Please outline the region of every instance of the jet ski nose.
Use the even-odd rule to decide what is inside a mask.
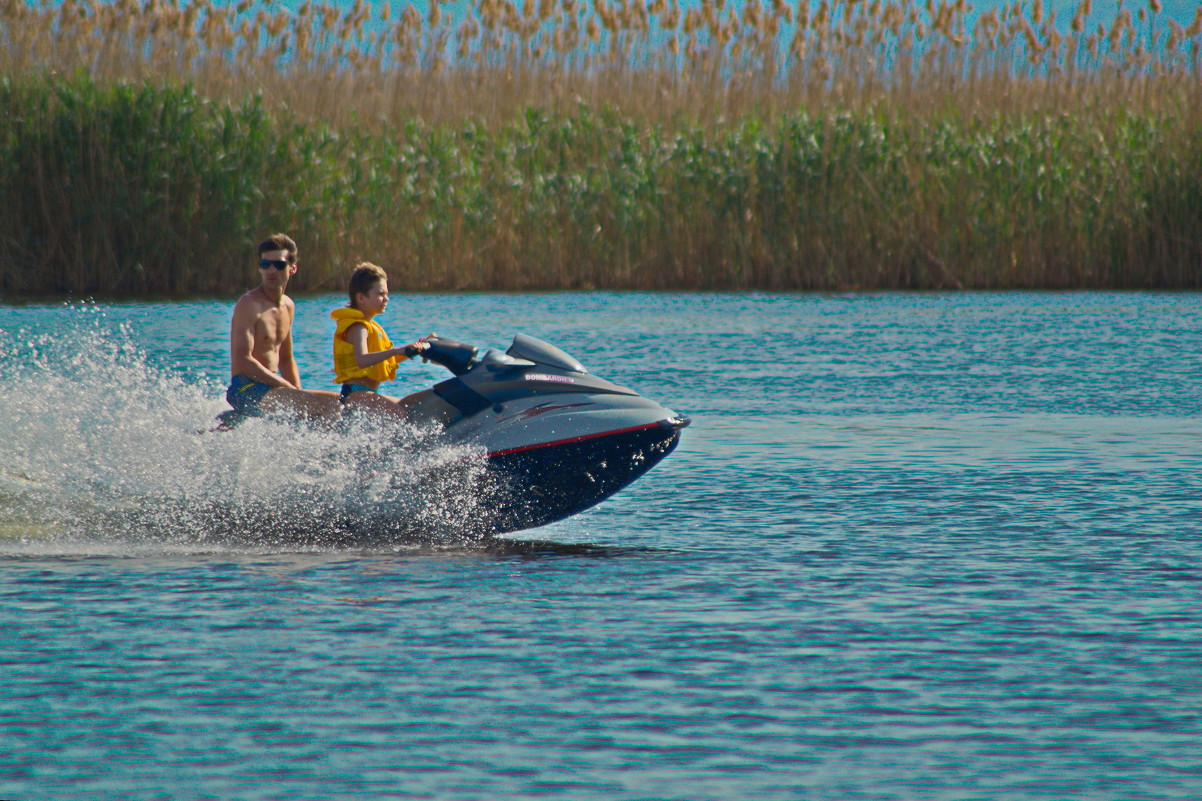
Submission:
[[[660,425],[664,427],[679,430],[691,424],[691,418],[681,415],[675,415],[660,421]]]

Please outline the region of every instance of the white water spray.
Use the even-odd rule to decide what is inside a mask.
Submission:
[[[167,548],[315,548],[407,543],[415,540],[462,543],[472,537],[484,461],[471,449],[440,444],[433,433],[368,419],[343,421],[332,431],[267,419],[250,420],[232,431],[213,433],[215,415],[226,408],[221,384],[204,375],[178,375],[151,362],[127,326],[113,326],[92,308],[80,307],[64,334],[0,331],[0,543],[122,543]]]

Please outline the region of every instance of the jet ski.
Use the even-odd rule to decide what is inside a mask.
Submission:
[[[419,357],[446,367],[454,377],[401,399],[413,424],[437,426],[446,442],[475,446],[486,453],[487,502],[481,524],[491,535],[537,527],[574,515],[606,499],[639,478],[675,449],[689,420],[631,390],[590,374],[579,361],[541,339],[518,333],[506,351],[486,350],[445,337],[432,337]]]
[[[633,391],[590,374],[581,363],[552,344],[518,333],[505,353],[490,349],[481,354],[476,347],[446,338],[432,337],[421,357],[446,367],[454,377],[402,399],[412,421],[436,421],[450,442],[475,444],[487,452],[487,471],[492,481],[489,525],[494,533],[532,528],[563,519],[601,502],[644,474],[677,447],[681,430],[691,421]]]

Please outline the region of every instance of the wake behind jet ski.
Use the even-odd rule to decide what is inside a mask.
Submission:
[[[489,533],[496,534],[541,526],[578,513],[613,495],[649,470],[675,448],[689,420],[631,390],[592,375],[573,357],[534,337],[518,333],[505,353],[490,349],[481,354],[477,347],[442,337],[433,337],[420,357],[446,367],[454,377],[401,399],[411,422],[418,425],[436,425],[447,442],[481,447],[487,456],[488,502],[480,506],[486,519],[477,522]],[[233,412],[221,415],[226,424],[237,423]]]

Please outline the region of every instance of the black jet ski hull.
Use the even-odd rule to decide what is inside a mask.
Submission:
[[[540,526],[566,518],[601,502],[639,478],[675,449],[680,439],[680,430],[688,420],[672,419],[621,431],[489,454],[488,471],[493,493],[489,523],[491,532],[497,534]]]

